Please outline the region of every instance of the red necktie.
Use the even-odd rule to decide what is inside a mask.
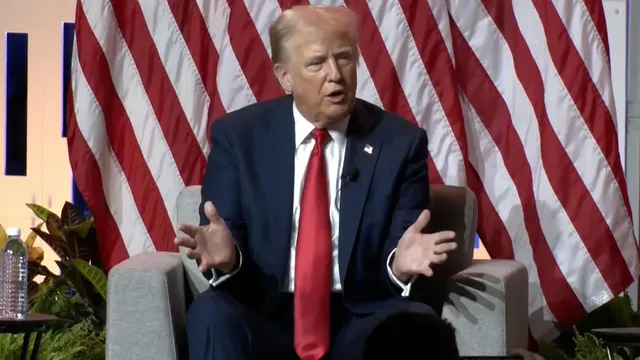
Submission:
[[[302,189],[300,205],[301,209],[295,254],[294,315],[294,343],[297,354],[303,360],[318,360],[328,352],[330,344],[330,297],[332,278],[332,251],[331,228],[329,210],[328,185],[324,152],[324,145],[329,135],[325,129],[315,129],[311,134],[316,141],[307,167],[304,184]]]

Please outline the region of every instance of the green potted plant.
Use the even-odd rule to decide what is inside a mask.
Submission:
[[[640,314],[633,309],[630,297],[626,294],[616,297],[592,312],[572,328],[564,332],[552,342],[540,344],[539,353],[547,360],[598,360],[607,359],[606,351],[602,341],[591,333],[591,330],[599,328],[634,327],[640,327]],[[628,356],[631,350],[627,348],[623,348],[619,350]],[[614,359],[618,360],[622,360],[621,356],[614,354]]]
[[[85,217],[70,203],[66,201],[59,215],[37,204],[26,204],[42,222],[37,226],[32,228],[32,233],[25,241],[30,250],[29,265],[29,279],[33,280],[38,275],[45,277],[40,283],[31,281],[30,290],[30,311],[54,315],[64,320],[43,336],[38,359],[104,359],[105,353],[106,298],[107,278],[99,254],[93,219]],[[0,360],[19,359],[23,336],[2,334],[0,338]],[[56,262],[60,273],[53,272],[42,264],[44,252],[33,247],[36,237],[40,237],[60,258]],[[4,232],[0,230],[0,242]],[[30,347],[34,346],[32,339]]]

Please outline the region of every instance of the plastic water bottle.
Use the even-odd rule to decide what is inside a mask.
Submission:
[[[7,231],[8,239],[2,250],[2,256],[0,266],[0,317],[7,319],[25,319],[27,314],[28,288],[28,281],[27,277],[28,265],[27,249],[24,242],[20,239],[21,233],[20,228],[9,228]]]

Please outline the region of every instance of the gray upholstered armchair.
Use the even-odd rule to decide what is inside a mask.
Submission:
[[[451,275],[447,281],[448,295],[443,310],[443,316],[456,328],[458,345],[462,355],[504,355],[516,348],[526,348],[528,337],[528,280],[526,268],[516,261],[502,260],[472,261],[476,228],[477,208],[476,198],[467,188],[434,185],[431,192],[432,216],[428,231],[448,229],[456,231],[459,246],[443,268],[437,270]],[[136,255],[113,268],[108,277],[107,343],[106,356],[109,360],[148,359],[161,360],[180,359],[186,342],[184,326],[187,305],[193,297],[206,289],[208,284],[193,261],[189,260],[181,254],[155,252]],[[192,186],[184,189],[178,197],[173,216],[177,223],[197,224],[199,220],[200,186]],[[428,283],[417,287],[416,297],[428,296]]]

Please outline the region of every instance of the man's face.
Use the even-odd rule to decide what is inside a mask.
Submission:
[[[300,111],[306,118],[321,127],[343,120],[349,115],[355,102],[355,95],[357,84],[357,46],[345,32],[333,31],[329,29],[306,29],[295,35],[289,45],[289,61],[281,82],[287,91],[291,92]]]

